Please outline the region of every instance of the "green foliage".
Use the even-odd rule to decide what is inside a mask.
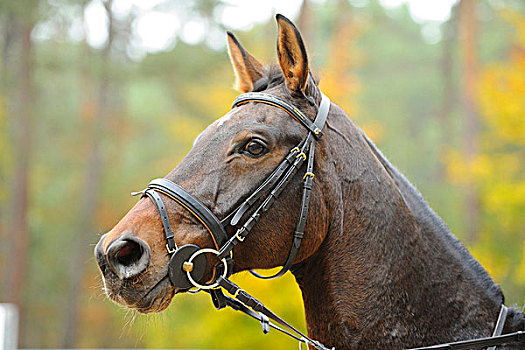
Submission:
[[[484,229],[482,233],[482,237],[473,250],[490,251],[489,255],[479,254],[481,263],[486,260],[496,278],[505,283],[510,298],[520,302],[519,298],[523,296],[523,288],[525,280],[525,249],[525,222],[524,218],[525,206],[525,103],[524,97],[525,91],[525,16],[510,10],[503,13],[502,17],[511,24],[514,30],[512,50],[507,58],[491,64],[485,68],[480,82],[479,97],[486,127],[483,136],[483,157],[486,168],[475,180],[480,188],[483,209],[485,213]]]

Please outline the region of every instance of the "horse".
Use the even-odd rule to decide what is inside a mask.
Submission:
[[[143,313],[160,312],[167,308],[175,294],[189,291],[190,286],[210,286],[214,280],[221,284],[229,274],[254,269],[267,269],[284,266],[294,275],[303,297],[308,337],[335,349],[397,349],[491,336],[498,322],[504,334],[525,330],[525,315],[512,307],[501,317],[504,296],[500,288],[453,234],[416,189],[387,159],[337,104],[329,102],[322,137],[314,138],[321,130],[307,128],[316,124],[324,98],[309,67],[308,57],[301,34],[292,22],[278,14],[277,65],[264,66],[243,48],[233,34],[228,31],[228,50],[240,93],[272,99],[261,101],[247,99],[210,125],[198,136],[186,157],[161,181],[177,184],[179,199],[158,181],[151,191],[141,191],[142,197],[114,228],[100,238],[95,251],[107,296],[114,301]],[[260,213],[255,209],[270,189],[265,185],[290,155],[290,149],[315,139],[308,151],[316,154],[305,174],[299,171],[291,174],[271,208]],[[229,226],[223,233],[231,246],[228,252],[219,254],[217,239],[208,226],[232,221],[232,212],[241,217],[258,217],[247,236]],[[183,250],[187,252],[176,269],[181,277],[170,277],[170,263]],[[311,188],[305,213],[300,194],[308,181]],[[296,237],[298,214],[304,215],[302,241]],[[523,349],[523,345],[508,342],[502,349]],[[292,159],[308,158],[295,148]],[[192,282],[186,286],[182,280],[186,272]],[[264,193],[255,197],[253,205],[245,207],[255,193]],[[194,264],[200,266],[200,272],[192,276]],[[298,123],[297,116],[306,118]]]

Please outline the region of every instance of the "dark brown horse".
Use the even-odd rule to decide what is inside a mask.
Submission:
[[[483,268],[454,236],[417,191],[386,159],[340,107],[332,103],[323,134],[316,148],[315,175],[303,242],[295,259],[292,271],[302,292],[306,314],[308,334],[326,345],[338,349],[396,349],[491,336],[503,301],[503,293]],[[297,143],[305,137],[307,131],[284,111],[264,103],[247,103],[234,109],[208,127],[197,138],[192,149],[184,159],[166,178],[178,184],[208,207],[219,218],[224,218],[259,186]],[[142,198],[113,229],[101,238],[95,250],[108,296],[118,303],[145,313],[163,311],[175,295],[183,290],[172,286],[167,276],[169,256],[159,214],[149,198]],[[277,15],[279,30],[277,44],[278,67],[265,67],[241,47],[232,34],[228,34],[229,52],[241,93],[256,89],[269,93],[293,104],[309,118],[314,119],[321,97],[316,82],[309,70],[307,54],[299,32],[289,20]],[[269,211],[264,213],[245,241],[234,248],[234,272],[282,266],[288,257],[299,210],[303,173],[298,172]],[[213,247],[212,238],[200,222],[177,202],[164,198],[177,245],[194,244],[200,247]],[[511,308],[504,322],[503,334],[525,329],[525,316]],[[209,260],[203,281],[212,279],[213,258]]]

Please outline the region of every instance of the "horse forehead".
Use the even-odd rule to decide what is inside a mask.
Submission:
[[[210,127],[221,128],[224,126],[230,126],[243,121],[254,120],[260,119],[257,117],[267,116],[268,112],[264,104],[249,104],[234,108],[211,124]]]
[[[222,139],[227,131],[234,132],[239,131],[233,126],[238,125],[240,129],[241,129],[248,124],[258,123],[262,124],[286,126],[287,113],[273,106],[263,103],[251,103],[231,109],[224,115],[213,122],[194,139],[193,145],[194,147],[197,143],[204,135],[212,133]],[[218,136],[219,132],[222,136]]]
[[[213,125],[214,123],[217,128],[222,127],[224,123],[231,119],[234,115],[234,111],[232,110],[231,110],[223,116],[216,120],[212,125]]]
[[[233,114],[233,113],[232,109],[230,111],[209,125],[200,133],[196,136],[193,142],[193,146],[195,146],[199,139],[205,134],[209,132],[218,128],[222,127],[225,122],[232,118]]]
[[[216,120],[212,123],[199,134],[194,140],[193,145],[195,145],[202,136],[210,132],[216,132],[224,128],[224,127],[233,125],[234,123],[238,123],[244,119],[249,118],[249,116],[253,114],[238,108],[234,108],[221,117]]]

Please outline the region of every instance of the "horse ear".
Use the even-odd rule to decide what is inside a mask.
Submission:
[[[237,90],[243,93],[252,91],[256,81],[264,76],[265,72],[263,65],[244,49],[232,33],[228,31],[227,33],[228,37],[228,51],[233,68],[237,79],[236,86]]]
[[[305,92],[308,79],[309,70],[307,54],[301,35],[293,23],[287,18],[277,13],[276,18],[278,25],[278,30],[277,51],[278,59],[285,81],[286,87],[294,94],[300,94],[305,95]]]

